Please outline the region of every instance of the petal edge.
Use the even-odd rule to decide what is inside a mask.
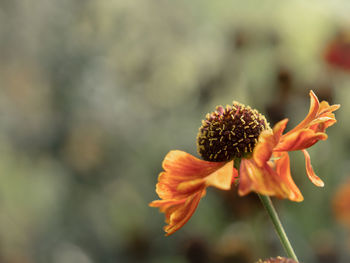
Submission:
[[[308,152],[306,150],[302,150],[302,151],[304,155],[305,159],[306,170],[308,177],[312,183],[319,187],[323,187],[324,186],[324,182],[316,175],[312,167],[311,162],[310,156]]]

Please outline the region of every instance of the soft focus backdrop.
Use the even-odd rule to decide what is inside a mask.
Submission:
[[[155,186],[163,157],[170,149],[180,149],[196,155],[196,135],[202,119],[219,104],[229,104],[234,100],[250,105],[265,114],[272,125],[284,117],[290,117],[289,129],[305,117],[309,106],[308,90],[313,89],[321,100],[342,104],[342,108],[335,113],[339,123],[328,129],[329,139],[309,149],[314,169],[327,185],[317,189],[306,177],[304,160],[301,153],[292,154],[292,173],[305,198],[301,204],[273,198],[299,258],[306,263],[350,263],[350,230],[336,221],[332,207],[333,197],[339,186],[349,178],[350,135],[350,25],[348,1],[254,0],[244,1],[96,0],[0,0],[0,263],[106,263],[125,262],[176,263],[227,262],[252,263],[260,258],[284,254],[271,224],[255,195],[237,197],[235,188],[228,192],[209,189],[193,217],[185,227],[170,237],[163,237],[164,216],[155,209],[148,207],[148,203],[156,198]],[[335,44],[334,56],[327,54],[330,45]]]

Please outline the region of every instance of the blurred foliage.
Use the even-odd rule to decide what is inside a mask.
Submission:
[[[308,111],[308,90],[313,89],[320,98],[343,106],[336,114],[339,124],[329,129],[329,139],[310,149],[313,166],[327,186],[322,189],[315,188],[306,177],[303,158],[298,154],[292,155],[294,177],[306,200],[301,203],[274,200],[299,257],[308,263],[349,262],[349,232],[335,221],[331,206],[335,191],[349,176],[350,114],[350,71],[323,60],[326,47],[340,32],[350,32],[348,13],[350,5],[347,1],[259,1],[255,0],[243,1],[188,1],[64,0],[56,1],[0,0],[0,263],[35,263],[150,262],[154,263],[211,262],[253,262],[259,259],[284,254],[272,227],[255,196],[238,197],[234,190],[222,193],[211,188],[188,224],[173,236],[165,238],[162,231],[163,216],[146,205],[157,196],[154,191],[163,156],[171,149],[180,149],[195,154],[195,138],[201,119],[218,104],[230,104],[233,99],[249,105],[265,113],[272,124],[288,115],[291,126],[300,121]]]

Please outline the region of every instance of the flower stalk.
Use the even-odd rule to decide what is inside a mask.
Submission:
[[[282,244],[288,256],[298,262],[299,262],[292,246],[288,238],[282,225],[278,215],[269,196],[262,195],[258,194],[259,197],[271,220]]]

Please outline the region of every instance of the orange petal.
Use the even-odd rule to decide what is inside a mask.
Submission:
[[[190,218],[193,214],[201,198],[205,195],[206,187],[213,186],[225,190],[230,189],[234,175],[238,173],[233,166],[233,161],[227,162],[211,162],[203,161],[183,151],[171,151],[166,156],[163,162],[164,171],[159,174],[158,183],[156,187],[156,191],[162,200],[157,200],[150,203],[150,207],[158,207],[161,212],[165,213],[165,220],[168,225],[163,228],[169,236],[182,227]]]
[[[302,150],[302,151],[304,154],[306,165],[306,170],[308,177],[312,183],[319,187],[323,187],[324,186],[324,182],[315,174],[311,164],[310,156],[308,152],[306,150]]]
[[[211,186],[224,190],[229,190],[231,187],[232,182],[234,177],[237,177],[237,171],[233,166],[233,161],[231,161],[226,164],[207,177],[206,176],[205,181],[207,186]]]
[[[186,181],[178,184],[177,188],[176,189],[177,193],[185,194],[190,195],[190,194],[198,191],[203,187],[205,182],[204,179],[193,179],[195,180]]]
[[[150,207],[157,207],[159,208],[161,212],[165,212],[169,208],[173,206],[181,204],[185,202],[186,200],[187,199],[182,199],[178,200],[174,199],[170,199],[168,200],[157,200],[153,201],[150,203],[149,204]]]
[[[322,115],[330,113],[339,109],[340,108],[340,104],[335,104],[330,106],[328,102],[326,101],[322,101],[320,104],[318,115],[322,116]]]
[[[171,212],[169,216],[169,225],[168,225],[164,227],[164,231],[168,234],[165,235],[168,236],[172,234],[178,230],[187,223],[187,221],[191,218],[197,207],[202,196],[202,192],[201,191],[197,193],[188,198],[184,204],[185,205],[177,206],[175,211],[171,211]]]
[[[339,109],[340,105],[336,104],[330,106],[328,102],[324,101],[323,100],[320,104],[317,97],[311,90],[310,95],[311,100],[309,112],[305,119],[301,122],[294,128],[282,137],[290,136],[289,135],[298,131],[301,129],[305,129],[307,128],[315,131],[316,132],[325,132],[326,128],[332,125],[336,122],[335,116],[332,112]]]
[[[276,195],[276,190],[278,191],[278,195],[280,194],[276,184],[277,174],[272,171],[266,163],[263,167],[258,167],[253,159],[242,159],[240,169],[239,192],[238,190],[239,195],[245,195],[252,191],[257,192],[264,195]]]
[[[294,133],[294,132],[307,126],[316,116],[319,110],[319,101],[317,97],[313,91],[312,90],[309,92],[310,98],[310,106],[309,111],[307,115],[304,120],[300,122],[297,126],[287,133],[286,134]]]
[[[275,184],[264,167],[260,167],[256,165],[255,161],[252,159],[242,159],[240,166],[240,173],[238,194],[242,196],[247,194],[252,191],[260,193],[266,195],[273,195],[274,193],[272,185]]]
[[[273,130],[274,136],[276,141],[278,142],[280,139],[284,131],[289,120],[288,119],[284,119],[278,122],[278,123],[274,125]]]
[[[311,147],[313,145],[320,140],[325,140],[328,138],[327,134],[326,134],[322,132],[315,132],[314,130],[310,129],[301,129],[292,133],[288,133],[284,135],[283,135],[281,140],[275,148],[274,151],[291,151],[300,150]]]
[[[335,116],[332,112],[340,108],[340,104],[331,105],[331,106],[325,101],[321,101],[319,111],[316,118],[309,125],[309,127],[317,132],[324,132],[326,128],[333,125],[336,121]]]
[[[202,178],[213,172],[225,164],[225,162],[210,162],[201,160],[190,154],[183,151],[177,150],[173,150],[168,153],[165,157],[162,165],[166,173],[176,174],[181,177],[185,179],[189,177],[194,178]]]
[[[260,134],[258,143],[257,144],[254,149],[253,154],[253,158],[258,166],[262,167],[271,157],[274,148],[277,144],[278,143],[287,124],[288,120],[289,119],[284,119],[276,124],[274,127],[272,132],[269,130],[264,131]]]
[[[280,181],[281,179],[281,187],[285,187],[286,189],[285,193],[286,192],[288,192],[288,198],[293,201],[299,202],[304,200],[302,199],[304,199],[299,189],[295,184],[293,179],[292,178],[290,170],[290,161],[289,156],[287,152],[283,152],[281,153],[277,153],[273,156],[276,157],[275,166],[276,172],[279,176]]]
[[[318,129],[312,127],[318,126],[320,124],[327,124],[326,128],[336,123],[336,119],[333,117],[326,116],[322,116],[315,119],[311,122],[310,123],[310,129],[312,129],[316,131],[318,131]],[[332,114],[333,116],[335,115],[333,114]]]
[[[257,166],[253,159],[243,159],[241,163],[240,174],[239,195],[245,195],[253,191],[264,195],[275,196],[279,198],[287,198],[293,201],[302,201],[303,198],[298,188],[297,188],[289,175],[283,175],[282,177],[267,164],[262,167]],[[287,169],[282,167],[281,169]]]
[[[168,234],[165,235],[168,236],[172,234],[178,230],[187,223],[187,222],[191,217],[195,211],[203,194],[205,190],[203,189],[192,195],[186,199],[180,200],[160,200],[154,201],[149,205],[152,207],[159,207],[160,211],[165,213],[166,221],[168,225],[164,227],[164,231]]]
[[[225,162],[209,162],[201,160],[185,152],[176,150],[174,151],[170,151],[166,156],[163,162],[163,166],[164,172],[160,173],[158,179],[158,183],[156,187],[156,191],[161,199],[181,199],[191,194],[183,188],[187,188],[186,187],[182,185],[181,187],[184,191],[178,191],[178,186],[183,183],[195,180],[198,184],[198,179],[202,179],[206,177],[225,165]],[[195,186],[193,191],[197,190]],[[194,184],[193,182],[189,184]],[[204,181],[201,182],[204,184]]]

